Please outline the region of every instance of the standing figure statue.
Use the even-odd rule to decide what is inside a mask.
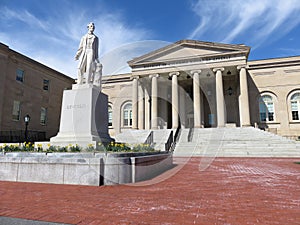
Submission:
[[[100,87],[101,88],[102,66],[98,58],[98,46],[99,44],[98,37],[94,34],[95,26],[92,22],[87,25],[88,31],[88,33],[81,38],[81,40],[78,51],[77,52],[74,60],[78,60],[81,55],[81,58],[78,65],[78,78],[77,83],[79,84],[83,84],[84,82],[84,74],[86,74],[85,81],[85,83],[93,84]]]

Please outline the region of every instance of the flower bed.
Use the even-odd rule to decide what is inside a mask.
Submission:
[[[153,152],[155,151],[153,147],[152,147],[148,144],[141,144],[131,145],[123,143],[112,142],[106,145],[99,143],[97,147],[95,148],[92,144],[87,146],[89,147],[84,149],[76,144],[74,145],[70,144],[67,146],[56,146],[52,145],[49,143],[46,148],[41,144],[37,144],[36,146],[32,143],[28,142],[30,143],[10,144],[2,144],[0,147],[0,151],[5,152],[49,152],[47,153],[56,152]]]

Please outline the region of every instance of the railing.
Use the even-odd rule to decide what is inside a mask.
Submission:
[[[19,130],[17,131],[0,131],[0,143],[18,143],[25,142],[25,131],[23,130]],[[29,142],[42,141],[46,141],[46,132],[34,131],[28,131],[28,140]]]
[[[189,130],[188,137],[188,142],[191,142],[192,141],[194,132],[194,128],[192,126]]]
[[[151,131],[146,140],[144,143],[144,144],[148,144],[150,146],[154,145],[153,144],[153,131]]]
[[[178,126],[175,133],[174,138],[175,145],[178,141],[180,136],[181,130],[181,126]],[[175,146],[174,147],[175,149]]]
[[[165,144],[165,151],[169,152],[171,149],[173,142],[173,131],[171,131],[167,141]]]
[[[173,135],[173,131],[171,131],[171,132],[168,139],[166,144],[165,145],[165,150],[168,151],[174,151],[177,141],[178,142],[180,135],[181,131],[181,127],[179,126],[176,130],[174,136]]]

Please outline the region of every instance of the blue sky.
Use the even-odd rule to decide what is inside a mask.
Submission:
[[[251,46],[250,60],[300,55],[300,0],[159,0],[144,1],[140,0],[112,0],[108,1],[100,0],[0,0],[0,42],[19,52],[70,76],[75,77],[77,64],[74,60],[74,56],[78,47],[81,36],[87,32],[86,25],[93,20],[96,26],[95,34],[100,38],[100,59],[104,66],[104,74],[128,72],[125,61],[181,39],[191,39],[216,42],[238,44],[242,43]]]

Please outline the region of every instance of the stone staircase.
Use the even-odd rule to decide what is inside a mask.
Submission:
[[[188,137],[189,129],[182,129],[180,138],[176,146],[174,153],[175,156],[193,156],[226,157],[300,157],[300,142],[294,141],[274,134],[251,127],[245,128],[216,128],[194,129],[192,141],[188,143]]]
[[[165,149],[165,144],[167,141],[172,130],[173,129],[163,129],[161,130],[153,130],[154,134],[153,132],[154,138],[154,148],[157,150],[164,151]],[[173,134],[174,136],[174,133]]]

